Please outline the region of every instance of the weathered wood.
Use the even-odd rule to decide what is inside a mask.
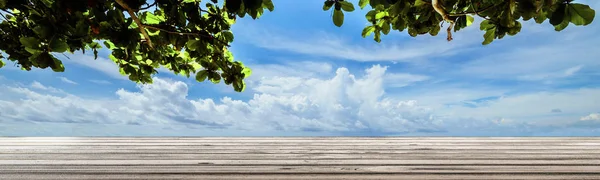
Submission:
[[[222,155],[224,154],[165,154],[157,153],[135,154],[127,153],[119,154],[87,153],[71,154],[65,153],[47,154],[43,153],[39,154],[28,154],[24,153],[16,154],[0,154],[0,160],[78,160],[138,160],[197,160],[275,160],[279,159],[284,160],[302,160],[306,159],[321,160],[346,159],[376,159],[399,160],[557,160],[580,159],[600,159],[600,152],[596,153],[564,153],[560,154],[554,153],[539,154],[525,153],[500,153],[496,154],[484,153],[455,153],[453,154],[443,153],[345,153],[333,154],[335,153],[315,153],[297,154],[283,153],[263,154],[243,153]]]
[[[386,137],[382,138],[366,137],[195,137],[163,137],[5,137],[0,139],[0,179],[207,179],[467,179],[600,179],[600,138],[586,137],[570,137],[566,138],[548,137],[522,138],[508,137]]]

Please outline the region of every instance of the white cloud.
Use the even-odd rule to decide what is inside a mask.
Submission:
[[[249,78],[249,80],[259,80],[268,77],[300,77],[304,78],[309,77],[315,77],[321,75],[327,75],[332,72],[332,65],[324,62],[304,61],[295,62],[297,61],[280,64],[256,64],[246,65],[252,70],[252,74]]]
[[[484,103],[479,102],[474,108],[455,106],[436,106],[433,100],[428,105],[418,101],[429,94],[416,95],[406,98],[392,97],[385,92],[386,67],[376,65],[366,70],[364,76],[358,77],[345,68],[337,68],[334,76],[329,78],[307,77],[271,77],[260,80],[254,88],[255,93],[253,97],[247,100],[236,100],[226,97],[219,99],[196,99],[188,97],[189,86],[181,81],[155,78],[153,84],[138,86],[139,91],[130,91],[122,89],[116,91],[117,99],[88,99],[65,93],[54,95],[25,88],[9,88],[12,96],[20,99],[0,99],[1,118],[6,122],[61,123],[89,123],[122,125],[177,126],[196,128],[222,129],[228,132],[242,131],[249,132],[256,130],[274,132],[285,132],[320,131],[334,133],[354,133],[367,132],[373,135],[393,133],[440,133],[450,135],[463,132],[500,134],[504,132],[519,133],[528,132],[532,129],[545,129],[548,124],[540,123],[533,120],[551,120],[562,126],[578,120],[582,113],[596,110],[600,105],[589,97],[600,97],[600,89],[586,89],[549,93],[535,93],[507,96]],[[46,90],[50,89],[37,81],[30,86],[34,89]],[[551,113],[551,109],[561,109],[563,113]],[[439,94],[451,95],[450,92],[439,92]],[[557,116],[547,117],[550,113]],[[470,92],[463,89],[462,93]]]
[[[99,100],[85,99],[72,95],[57,96],[34,92],[26,88],[19,88],[12,91],[25,98],[18,101],[1,101],[0,108],[7,110],[1,115],[5,119],[11,119],[15,121],[60,122],[68,122],[83,123],[87,122],[125,124],[186,124],[219,128],[247,130],[258,129],[280,131],[325,131],[336,132],[357,131],[365,129],[380,132],[407,132],[433,128],[432,123],[434,122],[428,108],[420,107],[415,101],[396,101],[385,98],[382,83],[386,67],[376,66],[367,70],[365,77],[357,78],[344,68],[339,68],[332,79],[305,78],[292,82],[261,81],[257,91],[253,98],[247,101],[234,100],[226,97],[218,101],[211,99],[188,99],[188,87],[184,82],[156,78],[153,84],[139,86],[140,92],[133,92],[121,89],[116,92],[118,100]],[[280,92],[269,92],[264,86],[274,86],[278,87],[293,86]]]
[[[69,54],[69,59],[66,59],[66,61],[77,64],[96,70],[105,74],[112,78],[124,80],[129,80],[127,76],[120,74],[117,64],[110,60],[102,57],[99,57],[95,60],[93,56],[81,53],[77,53],[73,54]]]
[[[452,55],[469,49],[464,47],[468,45],[478,44],[481,40],[479,36],[469,35],[480,31],[475,28],[469,28],[455,33],[455,40],[451,43],[446,42],[445,38],[440,36],[434,37],[424,36],[417,38],[403,39],[403,43],[395,43],[393,38],[386,38],[380,43],[373,42],[372,37],[363,38],[359,43],[353,42],[332,33],[324,32],[312,32],[309,34],[288,29],[282,30],[275,27],[264,28],[265,25],[245,23],[243,31],[236,34],[236,38],[244,39],[245,42],[250,42],[255,46],[272,50],[278,50],[303,54],[337,59],[350,60],[366,62],[379,61],[414,61],[423,58],[428,58]],[[406,32],[393,32],[396,33],[402,33],[406,34]]]
[[[586,121],[600,121],[600,113],[592,113],[586,116],[580,118],[582,119],[579,120]]]
[[[53,87],[48,86],[44,86],[44,85],[37,81],[35,81],[31,83],[30,86],[32,88],[41,90],[53,93],[63,93],[65,92],[61,90]]]
[[[113,84],[109,81],[105,80],[89,80],[89,81],[97,84],[104,85]]]
[[[408,85],[412,83],[423,81],[430,79],[430,77],[422,75],[411,74],[407,73],[389,73],[383,78],[385,78],[386,84],[387,85],[391,87],[403,87]]]
[[[79,84],[65,77],[58,77],[61,81],[66,83],[78,85],[76,84]]]

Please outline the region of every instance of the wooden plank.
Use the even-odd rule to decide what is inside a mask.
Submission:
[[[163,180],[167,179],[188,180],[221,180],[225,179],[230,180],[310,180],[314,179],[325,180],[337,180],[341,179],[348,180],[395,180],[402,179],[419,180],[423,179],[432,180],[479,180],[483,179],[496,180],[507,180],[522,179],[526,180],[535,179],[562,180],[568,179],[589,180],[598,180],[598,174],[378,174],[299,174],[295,175],[285,174],[233,174],[229,175],[225,174],[147,174],[88,174],[82,173],[80,174],[0,174],[0,179],[21,180],[48,180],[52,179],[71,180],[91,179],[98,180]]]
[[[473,160],[557,160],[580,159],[600,159],[600,152],[584,154],[580,153],[562,153],[564,154],[548,153],[544,154],[538,153],[518,153],[500,154],[478,153],[458,153],[454,154],[440,153],[434,153],[430,154],[424,153],[403,154],[393,153],[376,153],[370,154],[366,153],[346,154],[321,154],[317,153],[309,154],[289,154],[285,153],[273,154],[253,154],[249,153],[231,154],[150,154],[151,153],[141,154],[108,154],[90,153],[70,154],[66,153],[48,154],[0,154],[0,160],[93,160],[185,160],[270,160],[275,159],[290,160],[313,159],[317,160],[346,159],[378,159],[401,160],[448,160],[452,159]]]
[[[600,166],[500,166],[438,166],[434,165],[420,166],[358,166],[354,165],[340,166],[147,166],[68,166],[34,166],[12,165],[10,166],[0,166],[0,172],[13,174],[22,173],[44,173],[48,174],[65,173],[113,174],[161,173],[166,174],[170,173],[177,174],[193,173],[200,174],[206,173],[221,174],[323,174],[327,173],[334,174],[387,174],[428,173],[486,173],[490,174],[507,173],[520,174],[529,173],[533,174],[537,173],[560,174],[572,173],[589,174],[596,174],[600,175]]]
[[[538,165],[542,166],[557,165],[600,165],[600,159],[566,160],[434,160],[394,160],[372,159],[333,160],[314,160],[310,159],[298,160],[286,160],[276,159],[274,160],[187,160],[4,160],[0,161],[0,165],[61,165],[65,166],[86,165],[174,165],[244,165],[249,166],[258,165],[262,166],[285,165],[315,165],[326,166],[352,164],[369,165],[439,165],[443,164],[448,165]]]
[[[555,153],[559,154],[564,153],[599,153],[598,149],[543,149],[442,149],[420,148],[409,150],[379,149],[349,149],[323,150],[313,149],[301,150],[279,149],[264,149],[260,150],[254,149],[230,149],[226,150],[218,149],[152,149],[137,149],[133,150],[129,149],[6,149],[0,150],[0,154],[12,154],[19,153],[23,154],[40,153],[53,154],[57,153],[82,154],[94,153],[115,154],[137,154],[141,153],[166,154],[188,154],[192,153],[197,154],[238,154],[243,153],[266,154],[279,154],[283,153],[292,154],[321,154],[325,153],[330,154],[375,154],[386,153],[407,154],[422,153],[431,154],[435,153],[450,154],[490,153],[502,153],[506,154],[515,153]]]
[[[309,146],[391,146],[389,145],[398,146],[489,146],[493,145],[502,146],[520,146],[524,145],[531,146],[600,146],[600,142],[557,142],[538,142],[534,141],[530,142],[420,142],[400,141],[396,142],[382,141],[350,142],[339,141],[331,142],[297,142],[293,143],[287,142],[205,142],[201,141],[195,142],[131,142],[127,141],[117,142],[78,142],[74,141],[54,142],[0,142],[0,147],[3,146],[294,146],[298,145]]]
[[[600,138],[585,137],[567,138],[555,138],[551,137],[527,138],[503,137],[499,138],[477,137],[473,138],[461,137],[393,137],[389,138],[357,137],[222,137],[181,138],[177,137],[164,138],[152,137],[133,138],[129,137],[1,137],[0,142],[0,179],[201,179],[460,179],[600,179]]]
[[[154,149],[170,150],[173,149],[181,150],[185,149],[202,150],[234,150],[232,149],[263,150],[276,149],[283,150],[287,149],[294,150],[342,150],[346,149],[361,150],[379,149],[382,150],[417,150],[422,149],[437,150],[435,149],[444,150],[480,149],[509,150],[589,150],[600,150],[600,146],[550,146],[552,145],[544,146],[510,145],[471,146],[451,146],[453,145],[445,146],[396,146],[392,145],[378,146],[364,146],[360,145],[350,146],[307,146],[303,145],[287,146],[266,146],[262,145],[232,146],[199,146],[195,145],[181,146],[158,146],[154,145],[134,146],[67,146],[47,146],[0,146],[0,151],[4,150],[23,149],[80,149],[84,150],[91,149],[101,150],[106,149],[124,149],[131,150]]]

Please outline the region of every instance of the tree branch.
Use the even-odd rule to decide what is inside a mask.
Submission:
[[[157,4],[157,0],[155,0],[152,4],[148,4],[148,6],[146,7],[141,8],[138,10],[145,10],[150,8],[156,5]]]
[[[226,42],[220,40],[212,36],[198,33],[194,33],[180,32],[171,31],[157,27],[143,24],[141,25],[145,28],[157,30],[167,33],[171,34],[184,35],[188,35],[192,36],[203,37],[216,40],[217,41],[228,47],[230,47],[230,45]]]
[[[137,17],[132,9],[122,0],[114,0],[127,11],[131,17],[136,23],[138,25],[139,29],[145,38],[148,43],[148,44],[152,50],[154,48],[152,44],[151,40],[149,36],[144,28],[144,26],[141,22]]]
[[[471,5],[475,11],[473,12],[467,12],[455,14],[451,14],[448,16],[460,16],[472,14],[475,14],[483,18],[484,18],[488,19],[485,17],[478,14],[482,12],[483,12],[493,7],[500,5],[500,4],[491,5],[480,10],[475,10],[475,8],[472,4],[472,0],[471,3]]]
[[[450,24],[447,30],[448,35],[447,36],[447,41],[449,41],[453,40],[451,30],[454,25],[455,21],[452,19],[450,19],[450,15],[445,11],[442,4],[441,5],[441,0],[432,0],[431,4],[435,11],[442,16],[444,20],[449,22]]]

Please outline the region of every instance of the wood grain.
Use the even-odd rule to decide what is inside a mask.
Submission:
[[[398,179],[600,179],[600,138],[588,137],[538,137],[524,138],[502,137],[337,137],[0,137],[0,179],[204,179]]]

